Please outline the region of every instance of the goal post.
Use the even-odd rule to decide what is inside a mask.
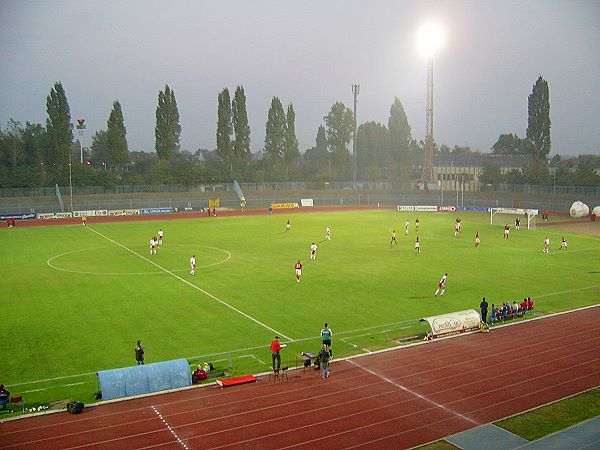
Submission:
[[[527,229],[535,228],[536,223],[535,218],[539,214],[539,210],[535,209],[511,208],[505,208],[497,207],[495,208],[490,208],[490,224],[494,224],[494,219],[497,214],[505,214],[517,216],[526,216],[527,220]]]

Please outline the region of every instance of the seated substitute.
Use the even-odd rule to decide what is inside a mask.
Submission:
[[[203,370],[202,366],[198,364],[197,369],[197,370],[193,372],[192,377],[192,382],[193,384],[197,384],[201,381],[205,380],[209,377],[208,376],[205,370]]]
[[[3,384],[0,384],[0,410],[4,410],[9,402],[10,396],[10,392],[5,388]]]

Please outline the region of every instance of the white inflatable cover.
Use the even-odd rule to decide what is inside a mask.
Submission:
[[[571,217],[578,218],[587,216],[589,213],[589,207],[585,204],[579,201],[576,201],[571,205],[569,213],[570,213]]]

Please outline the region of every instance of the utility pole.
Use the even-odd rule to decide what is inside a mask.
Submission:
[[[359,92],[360,88],[360,84],[353,84],[352,89],[354,100],[354,122],[353,145],[353,150],[352,154],[353,158],[353,179],[352,177],[353,185],[353,189],[356,189],[357,175],[357,142],[356,138],[357,130],[357,99]]]

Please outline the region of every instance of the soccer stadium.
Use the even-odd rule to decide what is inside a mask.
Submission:
[[[594,52],[584,70],[568,74],[536,52],[540,32],[524,26],[522,18],[532,7],[492,5],[494,15],[476,2],[440,2],[441,21],[424,21],[428,11],[412,1],[403,12],[392,2],[382,2],[382,12],[364,2],[304,6],[233,2],[220,6],[167,4],[81,5],[67,0],[65,17],[51,21],[53,10],[8,0],[2,7],[7,71],[0,96],[0,230],[4,337],[0,342],[0,448],[198,448],[396,448],[445,449],[592,448],[600,442],[600,177],[600,139],[595,124],[577,116],[583,108],[571,86],[589,87],[588,104],[600,96],[592,74],[600,75],[600,64]],[[589,19],[600,12],[592,3],[558,4],[540,7],[540,23],[551,28],[560,22],[571,45],[598,34]],[[351,39],[363,68],[344,66],[361,84],[336,70],[345,58],[334,51],[345,46],[330,40],[358,18],[365,19],[365,43]],[[513,33],[501,44],[481,30],[497,26],[499,16]],[[517,57],[502,64],[519,69],[514,77],[498,73],[492,51]],[[290,49],[319,75],[300,71],[282,48]],[[407,61],[376,65],[391,55],[390,41]],[[83,45],[72,36],[90,32],[89,67]],[[203,69],[188,57],[196,52],[211,63]],[[233,29],[206,19],[229,16]],[[527,42],[533,55],[520,55],[514,46]],[[579,67],[569,51],[561,63]],[[454,99],[451,79],[464,94]],[[194,41],[202,36],[212,51]]]

